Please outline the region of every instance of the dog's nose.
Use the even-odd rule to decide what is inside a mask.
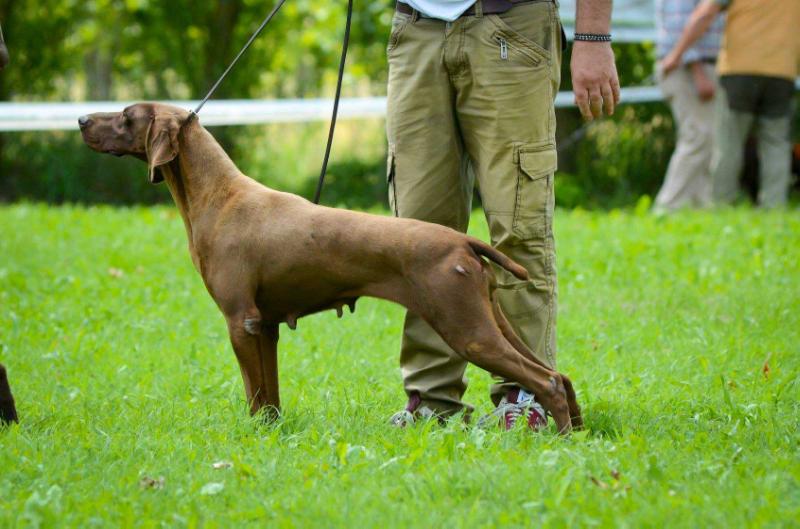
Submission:
[[[89,117],[90,116],[84,115],[78,118],[79,127],[82,129],[89,125],[91,121]]]

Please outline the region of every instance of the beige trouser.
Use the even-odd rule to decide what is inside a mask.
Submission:
[[[451,23],[396,12],[387,52],[389,64],[387,132],[389,144],[388,171],[390,203],[396,215],[438,223],[466,232],[470,213],[473,183],[476,179],[494,245],[529,270],[530,280],[522,282],[497,267],[499,301],[516,331],[540,360],[555,368],[556,283],[555,254],[552,225],[554,203],[553,178],[556,165],[554,100],[560,81],[561,43],[557,8],[553,2],[544,0],[519,5],[501,15],[466,16]],[[420,317],[407,313],[401,352],[401,365],[406,393],[419,392],[423,404],[442,414],[458,410],[465,405],[460,401],[466,388],[465,361],[455,354]],[[499,379],[491,391],[496,403],[510,384]]]
[[[758,204],[765,208],[780,207],[786,204],[791,183],[791,144],[790,140],[791,112],[785,116],[772,118],[751,113],[735,111],[729,108],[724,90],[719,90],[715,112],[715,139],[711,167],[713,187],[713,201],[718,204],[729,204],[735,201],[739,193],[739,179],[742,169],[745,143],[751,131],[755,127],[759,160],[760,189],[758,195]]]
[[[712,150],[714,105],[713,100],[704,102],[698,97],[691,71],[687,68],[679,68],[659,80],[660,87],[671,108],[677,128],[677,137],[676,146],[671,158],[663,184],[656,198],[655,204],[657,208],[673,210],[685,207],[705,207],[711,204],[711,181],[710,166]],[[704,67],[707,76],[716,81],[715,67],[707,63]]]

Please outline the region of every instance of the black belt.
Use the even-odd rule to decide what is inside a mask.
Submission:
[[[504,13],[514,7],[514,5],[528,3],[542,0],[482,0],[482,13],[486,15]],[[397,12],[408,15],[412,15],[417,11],[406,3],[398,1],[396,7]],[[475,16],[475,4],[465,11],[460,17]],[[418,12],[420,16],[427,18],[423,14]]]

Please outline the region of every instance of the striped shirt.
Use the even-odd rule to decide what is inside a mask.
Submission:
[[[658,60],[664,58],[676,45],[688,21],[691,14],[701,0],[655,0],[656,29],[657,35],[656,40]],[[705,35],[686,51],[682,58],[683,65],[705,59],[716,59],[719,51],[720,43],[726,17],[719,15]]]

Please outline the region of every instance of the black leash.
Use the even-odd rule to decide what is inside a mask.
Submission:
[[[205,97],[194,110],[190,111],[190,115],[188,121],[190,121],[195,117],[210,98],[224,79],[229,73],[241,57],[262,31],[285,2],[287,0],[280,0],[258,28],[219,78],[210,89]]]
[[[333,139],[337,116],[349,40],[353,7],[353,0],[348,0],[348,7],[342,52],[339,65],[338,76],[333,108],[327,143],[322,166],[313,202],[318,205],[327,169]],[[191,122],[197,115],[238,61],[282,6],[286,0],[279,0],[277,4],[250,38],[196,108],[190,112],[185,124]]]
[[[326,149],[323,160],[321,171],[313,201],[315,204],[319,204],[321,192],[326,172],[333,139],[337,116],[345,65],[350,33],[353,5],[353,0],[348,0],[348,9],[341,57],[339,66],[337,84],[332,115]]]

